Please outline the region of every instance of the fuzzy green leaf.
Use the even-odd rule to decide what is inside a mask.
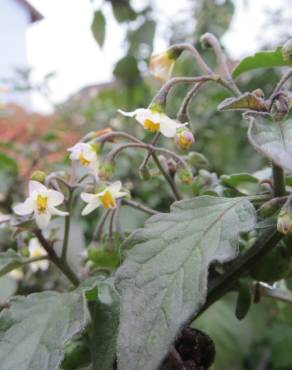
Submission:
[[[250,124],[248,132],[248,137],[250,142],[255,148],[258,151],[278,165],[289,170],[292,170],[292,121],[291,119],[284,122],[275,122],[267,116],[268,117],[253,117],[249,116]]]
[[[233,258],[237,255],[237,241],[239,232],[251,230],[255,223],[254,208],[248,200],[241,198],[222,198],[203,196],[189,200],[177,202],[171,207],[170,213],[155,215],[146,222],[145,228],[137,230],[126,241],[122,247],[126,252],[126,260],[116,273],[116,284],[121,294],[121,309],[120,326],[118,340],[118,358],[119,370],[136,370],[140,369],[149,370],[157,369],[182,325],[202,306],[206,299],[208,270],[210,263],[214,261],[224,262]]]
[[[252,56],[247,57],[242,60],[235,68],[232,73],[233,78],[237,78],[241,74],[244,72],[260,68],[268,68],[284,66],[292,66],[292,61],[284,60],[281,49],[283,49],[279,46],[276,50],[272,51],[262,51],[257,53]]]
[[[48,292],[34,293],[26,297],[17,296],[12,299],[10,308],[2,311],[0,317],[0,358],[1,370],[12,370],[16,369],[27,370],[57,370],[64,355],[64,344],[68,340],[75,334],[79,332],[84,328],[86,313],[83,295],[79,292],[66,293]]]
[[[13,249],[9,249],[9,250],[0,253],[0,276],[2,276],[11,271],[19,267],[24,263],[25,263],[27,259],[23,257],[16,253]]]
[[[94,15],[93,21],[91,26],[92,32],[94,36],[100,47],[102,47],[104,43],[105,39],[106,20],[102,12],[102,11],[99,10],[95,12]]]
[[[263,111],[267,111],[267,108],[264,99],[261,98],[252,93],[248,92],[236,98],[229,98],[225,99],[222,103],[219,104],[218,109],[219,111],[236,110],[240,110],[240,111],[244,110]]]
[[[97,296],[97,300],[94,306],[93,313],[93,326],[92,345],[94,349],[92,358],[94,369],[103,370],[107,370],[111,369],[116,355],[116,347],[120,308],[119,305],[119,296],[113,285],[112,279],[107,280],[99,283],[97,289],[98,293]]]

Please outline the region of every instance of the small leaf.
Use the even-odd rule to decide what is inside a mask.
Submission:
[[[93,326],[92,345],[94,349],[92,361],[94,369],[103,370],[107,370],[113,367],[112,366],[116,355],[116,348],[117,334],[119,322],[119,314],[120,310],[119,305],[119,296],[113,285],[113,281],[109,279],[106,281],[98,283],[98,297],[93,309]]]
[[[222,103],[219,104],[218,109],[219,111],[236,110],[245,110],[262,111],[266,112],[267,108],[264,99],[261,98],[252,93],[248,92],[239,97],[233,98],[229,98],[225,99]]]
[[[289,170],[292,170],[292,119],[282,122],[275,122],[267,115],[264,119],[262,116],[258,117],[247,116],[250,121],[248,132],[248,137],[250,142],[255,148],[258,151],[278,165]]]
[[[251,293],[249,283],[244,281],[240,281],[240,285],[239,286],[237,300],[236,305],[236,309],[235,314],[238,320],[241,320],[245,318],[250,308],[251,304]]]
[[[112,0],[111,3],[114,16],[117,21],[117,22],[121,23],[123,22],[132,21],[136,19],[138,14],[133,10],[130,4],[125,1],[118,1]]]
[[[235,189],[242,194],[247,195],[257,194],[261,192],[265,192],[267,190],[266,189],[263,185],[259,184],[259,180],[254,176],[247,173],[237,173],[239,174],[226,175],[222,175],[220,179],[222,184],[224,184],[224,185]]]
[[[13,249],[9,249],[9,250],[0,253],[0,276],[2,276],[11,271],[19,267],[24,263],[25,263],[27,259],[23,257],[16,253]]]
[[[241,74],[244,72],[260,68],[268,68],[284,66],[292,66],[292,61],[284,60],[281,50],[283,48],[279,47],[273,51],[262,51],[257,53],[252,56],[247,57],[242,60],[235,68],[232,73],[233,78],[237,78]]]
[[[104,43],[105,39],[105,33],[106,21],[104,16],[101,10],[99,10],[94,13],[93,23],[92,21],[91,29],[94,36],[100,47],[102,47]]]
[[[10,308],[2,311],[0,317],[0,356],[1,370],[10,370],[14,369],[29,370],[57,370],[64,355],[64,344],[74,335],[79,332],[84,328],[86,315],[84,298],[80,292],[63,293],[51,292],[43,292],[29,295],[26,297],[19,296],[12,298]]]
[[[234,258],[238,251],[237,245],[238,233],[252,229],[255,223],[254,209],[250,202],[242,198],[222,198],[204,196],[174,203],[170,213],[155,215],[146,222],[145,228],[137,230],[125,242],[122,247],[127,255],[124,263],[116,272],[116,284],[121,294],[121,307],[120,326],[118,340],[118,358],[119,370],[136,370],[140,369],[149,370],[157,369],[181,327],[192,315],[196,313],[205,301],[207,290],[208,269],[211,262],[216,261],[223,262]]]

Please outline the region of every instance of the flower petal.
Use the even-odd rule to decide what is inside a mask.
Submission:
[[[30,181],[29,182],[29,195],[31,196],[35,194],[47,194],[48,189],[41,183],[37,181],[32,180]]]
[[[48,192],[48,205],[51,206],[56,206],[62,204],[64,200],[64,195],[60,192],[55,190],[49,189]]]
[[[81,199],[85,202],[87,203],[91,203],[94,202],[98,200],[97,194],[88,193],[82,192],[80,195]]]
[[[106,190],[111,192],[113,195],[113,196],[118,192],[119,192],[122,186],[122,185],[121,181],[117,181],[112,183],[106,188]]]
[[[13,207],[14,212],[18,215],[24,216],[22,215],[28,215],[32,213],[34,209],[34,202],[32,198],[28,198],[24,201],[26,202],[20,203],[18,204]]]
[[[177,129],[183,127],[187,125],[188,123],[181,124],[165,115],[164,114],[160,122],[160,132],[166,137],[170,138],[175,136]]]
[[[45,229],[48,225],[50,221],[51,217],[51,216],[50,212],[39,213],[35,212],[35,217],[37,226],[41,229]]]
[[[54,207],[50,206],[49,207],[48,209],[51,214],[51,215],[64,216],[68,216],[69,214],[69,212],[62,211]]]
[[[126,112],[120,109],[118,109],[118,112],[125,116],[130,117],[135,117],[137,113],[137,110],[136,110],[132,112]]]
[[[88,203],[82,211],[81,215],[83,216],[87,215],[93,211],[101,205],[102,204],[98,201],[99,202],[89,203]]]
[[[160,123],[161,118],[161,114],[160,113],[151,111],[151,109],[147,109],[141,108],[136,110],[136,117],[135,117],[138,122],[144,126],[144,124],[145,120],[149,120],[154,123]]]

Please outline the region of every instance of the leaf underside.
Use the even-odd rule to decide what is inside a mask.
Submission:
[[[250,142],[255,148],[258,151],[278,165],[288,170],[292,170],[292,121],[291,119],[284,122],[273,122],[271,118],[255,117],[247,117],[250,121],[248,136]]]
[[[83,295],[78,292],[66,293],[46,292],[32,294],[26,297],[17,296],[12,299],[10,308],[3,310],[0,316],[0,366],[1,370],[57,370],[64,354],[63,347],[66,341],[84,328],[85,322],[85,305]]]
[[[238,110],[242,111],[245,110],[261,111],[265,111],[267,110],[264,99],[261,98],[252,93],[248,92],[236,98],[229,98],[225,99],[222,103],[219,104],[218,109],[219,111]]]
[[[237,255],[237,238],[239,233],[250,230],[255,224],[254,209],[250,202],[243,198],[222,198],[203,196],[189,200],[177,202],[171,207],[170,213],[155,215],[146,222],[145,228],[137,230],[125,242],[123,247],[127,255],[124,263],[116,273],[116,285],[121,294],[121,308],[120,325],[118,339],[118,370],[156,370],[167,353],[182,325],[188,321],[199,309],[206,300],[208,270],[210,263],[214,261],[224,262],[233,258]]]

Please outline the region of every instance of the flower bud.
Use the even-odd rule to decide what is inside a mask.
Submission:
[[[182,50],[178,50],[174,48],[171,48],[166,51],[161,53],[160,53],[152,55],[150,61],[149,65],[149,69],[152,75],[161,82],[163,83],[168,80],[171,76],[174,65],[176,60],[179,56],[181,54]]]
[[[146,166],[144,166],[139,169],[139,174],[141,179],[146,181],[151,179],[151,174],[148,167]]]
[[[189,167],[179,167],[176,173],[178,178],[182,184],[187,185],[191,185],[193,180],[193,176],[192,172]]]
[[[113,175],[115,170],[115,165],[114,161],[110,160],[103,160],[105,161],[101,161],[99,165],[98,175],[100,180],[106,181],[112,178]]]
[[[282,55],[284,60],[287,61],[292,61],[292,39],[290,39],[283,45],[282,50]]]
[[[292,232],[292,196],[290,195],[288,199],[282,208],[279,214],[277,221],[277,228],[279,232],[285,235],[287,234],[291,234]]]
[[[281,121],[285,118],[288,113],[289,109],[289,104],[288,99],[285,93],[280,93],[278,97],[274,99],[271,110],[271,114],[274,120],[277,121]]]
[[[42,171],[38,170],[36,171],[34,171],[31,176],[31,180],[33,180],[39,182],[43,184],[45,183],[46,175],[46,173]]]
[[[181,128],[176,131],[175,142],[178,148],[184,150],[188,150],[190,147],[195,141],[194,137],[192,133],[188,128],[184,127]]]

